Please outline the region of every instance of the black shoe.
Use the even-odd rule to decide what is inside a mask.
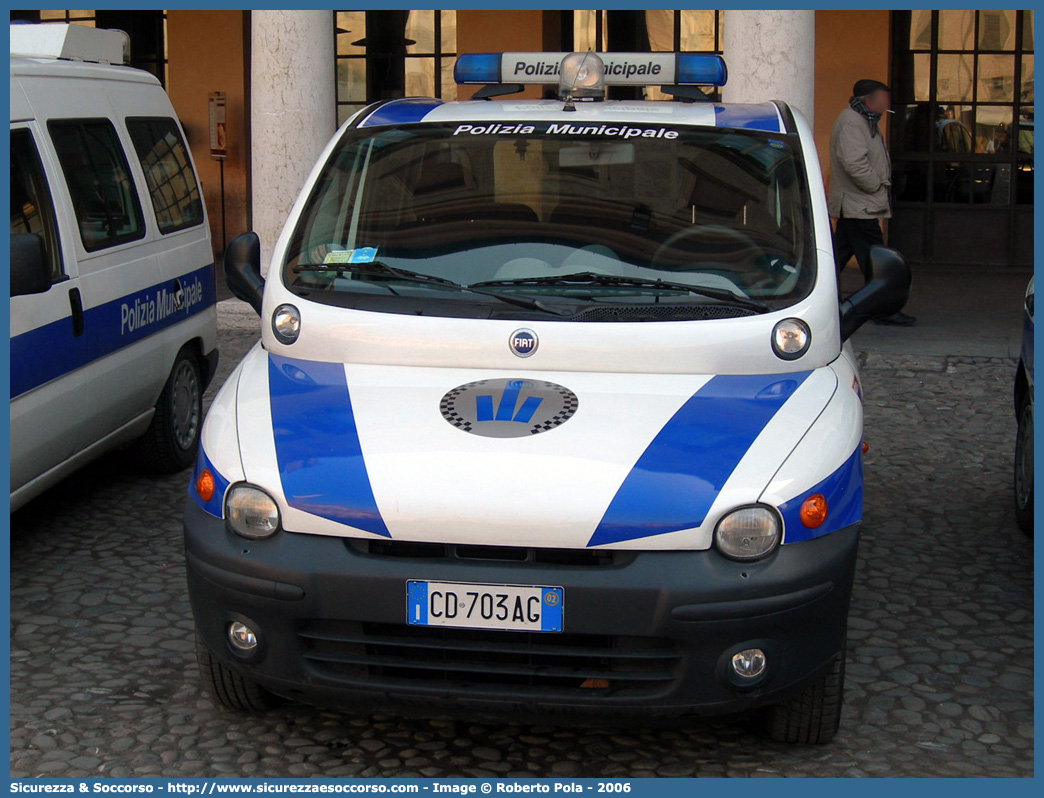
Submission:
[[[916,324],[916,317],[900,312],[887,316],[883,316],[873,319],[875,324],[897,326],[912,326]]]

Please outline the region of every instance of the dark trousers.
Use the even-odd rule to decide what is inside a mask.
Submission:
[[[833,247],[836,266],[840,282],[840,273],[850,259],[854,255],[866,282],[870,282],[871,276],[869,252],[872,246],[883,245],[883,236],[879,219],[864,219],[846,218],[842,216],[837,219],[833,237]]]

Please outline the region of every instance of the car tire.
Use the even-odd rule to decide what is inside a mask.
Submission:
[[[771,739],[778,742],[806,744],[826,744],[833,739],[839,727],[844,694],[845,650],[843,646],[841,651],[832,661],[824,673],[800,692],[766,709],[766,732]]]
[[[189,347],[184,347],[178,354],[155,407],[155,413],[148,429],[135,446],[138,461],[147,470],[160,473],[174,473],[189,467],[195,460],[203,420],[202,397],[203,391],[200,366],[197,358]]]
[[[198,667],[205,691],[218,705],[227,710],[262,712],[277,706],[279,702],[276,697],[252,681],[217,661],[196,633],[195,650]]]
[[[1033,530],[1033,402],[1024,398],[1018,412],[1018,427],[1015,446],[1014,469],[1014,488],[1015,508],[1018,525],[1023,532],[1032,536]]]

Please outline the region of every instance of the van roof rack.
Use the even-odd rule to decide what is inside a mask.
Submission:
[[[121,65],[129,62],[130,40],[128,34],[120,30],[90,28],[77,24],[10,24],[10,57],[45,58],[74,61]]]

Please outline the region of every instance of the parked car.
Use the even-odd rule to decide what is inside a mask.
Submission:
[[[213,259],[207,217],[190,153],[171,104],[155,76],[123,65],[126,34],[71,25],[12,25],[10,70],[11,288],[10,296],[11,474],[10,500],[13,511],[84,464],[119,445],[132,444],[144,465],[163,471],[178,471],[193,462],[202,423],[202,393],[216,368],[218,358]]]
[[[712,104],[697,87],[726,80],[721,57],[683,54],[462,54],[455,63],[458,82],[484,84],[472,102],[411,98],[373,104],[345,123],[330,142],[294,205],[263,282],[258,237],[247,233],[230,244],[224,265],[230,288],[262,315],[262,338],[217,394],[206,422],[184,515],[188,578],[202,678],[216,700],[229,708],[263,709],[271,695],[358,707],[424,706],[434,712],[716,714],[762,708],[773,739],[823,744],[836,734],[843,700],[846,627],[862,512],[862,403],[855,359],[847,340],[866,319],[902,308],[909,289],[910,271],[897,252],[874,248],[872,281],[839,307],[828,214],[811,130],[800,114],[781,102],[747,105]],[[654,83],[677,99],[645,102],[603,100],[606,83]],[[552,83],[559,99],[492,102],[480,98],[521,91],[521,83]]]
[[[1018,427],[1015,447],[1014,474],[1015,509],[1020,528],[1028,535],[1033,534],[1033,457],[1034,447],[1033,430],[1034,396],[1033,361],[1034,346],[1033,342],[1034,324],[1034,283],[1031,277],[1025,294],[1023,335],[1014,391],[1015,409]]]

